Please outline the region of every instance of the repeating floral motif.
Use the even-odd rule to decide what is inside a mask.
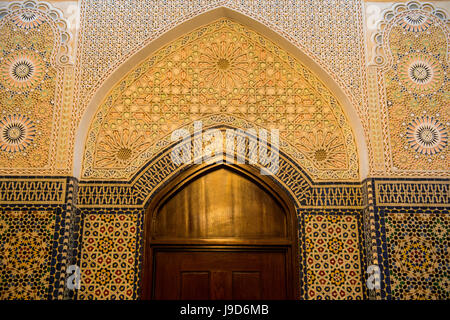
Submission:
[[[439,214],[419,212],[415,213],[409,213],[398,210],[390,212],[386,215],[386,238],[387,244],[392,298],[397,299],[419,300],[424,299],[449,299],[450,293],[448,269],[449,269],[449,242],[450,220],[448,214]]]
[[[136,239],[138,232],[137,227],[138,215],[132,213],[116,214],[112,212],[111,213],[87,214],[84,219],[83,234],[83,243],[81,251],[81,288],[78,294],[78,299],[133,299],[135,294],[135,280],[137,276],[135,268],[137,245]]]
[[[8,56],[4,59],[0,68],[0,73],[2,77],[2,81],[6,88],[6,90],[14,90],[20,92],[32,89],[40,83],[44,76],[44,63],[40,55],[32,51],[23,50]]]
[[[33,29],[40,26],[45,20],[43,16],[38,12],[34,11],[26,11],[24,12],[17,13],[13,16],[12,20],[16,25],[17,26],[24,29]]]
[[[35,124],[27,116],[19,115],[14,114],[14,115],[6,117],[0,120],[0,150],[12,153],[20,152],[26,149],[29,145],[33,143],[36,133]]]
[[[309,70],[267,39],[239,24],[226,19],[222,19],[182,37],[159,51],[133,70],[115,86],[100,108],[91,126],[86,145],[83,167],[83,179],[128,179],[147,162],[151,156],[161,151],[161,140],[167,140],[174,129],[190,125],[194,121],[213,115],[224,117],[231,115],[236,119],[244,119],[255,127],[280,129],[280,139],[293,150],[293,156],[314,179],[351,180],[358,178],[358,160],[354,136],[340,105],[323,84]]]
[[[342,87],[347,89],[350,97],[354,98],[356,108],[363,109],[364,79],[364,50],[362,26],[362,3],[358,0],[283,1],[271,0],[213,0],[209,1],[199,0],[147,1],[125,0],[118,3],[109,3],[98,1],[87,1],[82,4],[80,49],[78,53],[79,67],[77,72],[79,99],[79,117],[93,94],[108,75],[112,72],[124,61],[144,46],[181,23],[215,8],[226,7],[258,21],[280,34],[305,52],[322,66]]]
[[[0,255],[1,259],[0,264],[0,299],[6,300],[17,299],[21,300],[40,299],[47,299],[49,294],[50,264],[55,226],[55,214],[51,211],[0,211]]]
[[[381,42],[387,59],[381,59],[383,81],[386,92],[387,118],[387,125],[386,129],[389,139],[386,144],[392,161],[392,170],[398,173],[437,174],[448,176],[448,163],[449,149],[447,140],[450,117],[448,105],[449,80],[448,75],[448,44],[449,34],[444,13],[427,4],[422,4],[412,1],[405,5],[401,4],[394,6],[394,12],[389,11],[384,15],[390,20],[386,25],[385,29],[375,37]]]
[[[3,18],[0,24],[0,90],[0,103],[1,107],[0,120],[0,170],[5,170],[9,172],[13,169],[44,168],[50,166],[49,159],[50,148],[52,144],[52,131],[55,108],[54,102],[55,96],[57,70],[52,66],[51,61],[54,49],[55,33],[50,23],[44,19],[43,15],[32,9],[28,9],[17,13],[13,13]]]
[[[390,15],[383,37],[388,61],[367,80],[374,88],[376,110],[364,119],[364,55],[360,16],[360,1],[320,1],[313,5],[299,1],[283,10],[272,10],[273,2],[252,1],[212,1],[207,4],[200,1],[162,2],[150,10],[141,10],[151,2],[143,1],[134,6],[96,1],[84,1],[76,99],[70,94],[75,87],[73,70],[64,76],[56,66],[67,62],[68,34],[63,32],[65,23],[48,4],[27,1],[27,8],[16,2],[0,12],[0,173],[42,173],[54,162],[55,145],[70,144],[71,133],[58,134],[57,127],[69,128],[72,117],[79,119],[90,96],[107,75],[147,40],[155,38],[182,20],[224,3],[242,12],[279,27],[273,29],[293,43],[301,45],[346,91],[364,121],[375,114],[386,121],[377,133],[381,138],[380,164],[392,165],[394,172],[415,175],[446,175],[448,171],[448,27],[444,25],[445,13],[429,5],[412,2]],[[132,176],[168,142],[164,133],[190,124],[194,120],[220,112],[220,123],[262,126],[270,124],[283,128],[283,148],[289,147],[299,164],[313,177],[325,180],[358,179],[354,138],[337,103],[315,77],[267,39],[244,28],[209,38],[211,47],[201,43],[203,29],[194,36],[202,48],[189,51],[189,38],[180,38],[171,51],[152,56],[146,68],[137,68],[116,87],[108,102],[115,103],[111,113],[101,111],[100,137],[86,153],[85,179],[104,179],[103,184],[83,182],[81,194],[83,209],[133,205],[140,208],[147,199],[143,192],[153,192],[174,170],[168,162],[160,161],[131,187],[114,181]],[[388,260],[383,284],[394,299],[449,299],[447,193],[446,182],[389,181],[382,182],[376,192],[377,205],[403,205],[405,210],[391,210],[386,216],[386,242],[377,219],[377,239],[371,238],[372,229],[367,228],[366,239],[378,242],[378,258]],[[7,177],[0,181],[0,201],[7,211],[0,212],[0,298],[5,299],[38,299],[61,296],[64,284],[54,284],[51,278],[64,278],[63,247],[54,232],[59,216],[52,212],[49,203],[65,203],[66,188],[50,177],[26,180]],[[139,250],[138,211],[100,209],[96,214],[85,214],[83,239],[81,244],[82,288],[77,298],[130,299],[137,297]],[[311,299],[358,299],[363,298],[358,233],[355,216],[307,214],[305,208],[306,294]],[[359,206],[362,200],[359,185],[322,187],[310,186],[300,170],[285,170],[280,173],[303,206]],[[432,214],[406,207],[431,204],[441,207]],[[11,205],[23,206],[24,201],[38,205],[41,209],[11,211]],[[60,120],[61,85],[64,80],[65,119]],[[287,65],[280,76],[273,72],[277,62]],[[265,99],[266,104],[252,105],[251,99]],[[57,165],[70,167],[69,155]],[[52,257],[51,246],[57,244],[61,249]],[[224,120],[229,107],[234,121]],[[292,75],[305,78],[292,85]],[[297,103],[303,106],[301,110],[288,107]],[[72,100],[77,102],[76,110],[71,114]],[[327,16],[333,23],[324,23],[322,16]],[[158,19],[146,19],[148,11]],[[207,87],[194,84],[203,79]],[[391,174],[382,166],[378,172]],[[380,101],[387,112],[377,108]],[[146,28],[136,28],[144,22]]]
[[[358,228],[357,217],[348,215],[314,215],[308,214],[305,216],[306,244],[306,258],[308,298],[321,300],[324,299],[363,299],[363,290],[361,280],[361,254],[359,244],[359,232]]]
[[[433,155],[439,153],[447,146],[448,136],[446,128],[438,121],[429,116],[414,119],[407,127],[406,136],[411,147],[418,153],[428,155]]]
[[[61,12],[47,3],[29,0],[21,2],[12,2],[6,7],[0,9],[0,124],[2,132],[0,132],[0,174],[54,174],[71,172],[70,168],[66,167],[61,171],[62,162],[57,163],[56,156],[61,148],[67,155],[66,144],[57,144],[57,138],[61,131],[70,131],[70,127],[67,122],[60,125],[59,121],[65,116],[61,113],[62,85],[64,71],[63,67],[68,63],[68,43],[71,36],[65,31],[67,24],[61,17]],[[5,123],[10,121],[14,119],[13,127],[8,129]]]

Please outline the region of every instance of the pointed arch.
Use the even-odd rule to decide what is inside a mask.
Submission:
[[[268,176],[261,176],[258,171],[250,166],[240,166],[224,164],[205,164],[189,168],[172,179],[159,191],[147,206],[144,216],[143,240],[144,246],[141,272],[142,288],[141,299],[155,298],[152,292],[155,285],[154,261],[158,251],[176,243],[189,244],[190,248],[194,248],[198,245],[207,250],[214,250],[213,246],[218,244],[232,248],[237,245],[252,245],[260,251],[272,245],[283,247],[286,261],[286,269],[278,272],[286,272],[286,281],[279,284],[287,287],[284,293],[288,299],[297,299],[302,297],[300,279],[304,272],[299,243],[299,221],[294,203],[285,189],[277,184]],[[209,198],[205,202],[193,200],[193,205],[182,206],[187,203],[184,198],[186,193],[191,197],[197,191],[202,194],[201,198]],[[205,209],[202,221],[188,219],[189,213],[195,205],[197,210]],[[227,180],[229,193],[223,190],[223,179]],[[208,190],[199,186],[203,183],[208,184]],[[227,221],[226,228],[218,222]],[[243,188],[244,192],[239,192],[239,187]],[[214,187],[221,189],[214,191]]]
[[[177,162],[172,161],[172,152],[176,144],[183,149],[187,145],[193,143],[193,139],[184,139],[180,141],[172,142],[167,144],[163,143],[162,151],[150,160],[129,180],[125,182],[98,180],[81,180],[79,184],[77,207],[82,208],[98,207],[103,208],[115,208],[119,207],[134,208],[145,208],[154,195],[158,193],[161,189],[175,177],[193,165],[203,155],[197,156],[193,155],[189,163]],[[273,181],[280,185],[291,198],[297,208],[325,207],[330,208],[353,208],[361,209],[363,205],[362,191],[361,184],[357,182],[343,182],[315,183],[308,174],[291,157],[280,150],[279,155],[279,167],[275,174],[270,175]],[[225,152],[221,155],[214,155],[207,163],[213,163],[220,159],[226,162],[234,163],[234,159],[242,158],[246,164],[250,164],[248,148],[235,148],[233,158]],[[216,124],[202,130],[216,129],[223,132],[227,129],[240,129],[228,124]],[[256,142],[258,137],[242,133],[250,140]],[[263,167],[258,163],[252,165],[256,171]]]
[[[75,138],[74,163],[73,173],[75,177],[82,178],[82,158],[84,154],[87,139],[90,126],[101,103],[107,97],[110,90],[121,79],[134,68],[151,55],[181,36],[209,23],[221,18],[229,18],[263,35],[275,43],[304,65],[315,74],[332,93],[342,107],[347,121],[350,125],[356,145],[359,164],[359,175],[358,179],[362,179],[366,177],[368,172],[368,151],[361,120],[357,114],[356,109],[352,104],[349,98],[342,89],[327,72],[322,69],[314,60],[282,36],[261,23],[241,13],[225,7],[219,7],[201,14],[177,26],[150,43],[128,59],[113,72],[109,76],[95,93],[84,112],[78,127]]]

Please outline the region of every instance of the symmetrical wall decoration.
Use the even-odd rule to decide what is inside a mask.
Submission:
[[[140,296],[140,286],[143,232],[142,224],[146,207],[156,193],[190,165],[176,164],[172,161],[170,155],[174,144],[167,144],[163,152],[147,163],[131,180],[125,182],[81,180],[79,184],[77,207],[81,210],[84,221],[83,226],[83,240],[81,246],[81,266],[82,276],[88,283],[83,282],[82,289],[78,294],[78,299],[111,299],[119,297],[126,299],[134,299]],[[272,178],[286,190],[297,208],[299,220],[300,248],[300,257],[302,286],[301,290],[303,299],[361,299],[367,296],[364,284],[366,262],[362,234],[362,210],[364,206],[361,184],[337,182],[330,184],[314,184],[308,174],[286,155],[281,152],[279,170]],[[319,267],[316,255],[322,255],[328,259]],[[312,221],[320,220],[322,216],[326,223],[326,227],[322,223],[316,228]],[[101,277],[105,273],[112,282],[107,282]],[[343,282],[345,290],[337,290]],[[330,249],[328,256],[321,251]],[[314,274],[317,280],[307,279]],[[248,160],[248,154],[243,154],[244,157]],[[311,264],[308,258],[316,261]],[[342,241],[342,251],[339,245]]]
[[[81,26],[78,41],[71,40],[62,12],[46,2],[28,0],[0,5],[0,214],[0,299],[140,299],[143,248],[143,220],[148,203],[162,188],[190,165],[176,165],[169,156],[174,144],[170,132],[181,127],[193,132],[193,121],[202,120],[203,129],[280,129],[280,170],[271,178],[287,192],[298,213],[301,299],[449,299],[449,148],[450,140],[448,61],[449,35],[447,13],[429,3],[414,1],[392,5],[384,14],[370,47],[374,47],[373,59],[367,69],[361,0],[278,1],[240,0],[107,1],[81,0]],[[98,89],[105,89],[105,79],[113,78],[126,61],[153,46],[152,42],[186,21],[218,8],[233,16],[279,34],[322,69],[349,102],[339,101],[309,67],[260,33],[226,17],[191,31],[152,53],[114,85],[98,107],[87,135],[80,182],[72,177],[73,140],[80,120]],[[370,170],[368,179],[361,181],[356,139],[367,140]],[[81,289],[72,290],[66,285],[68,265],[81,267]],[[366,134],[355,131],[342,110],[352,104]],[[367,266],[380,267],[380,288],[368,289]],[[75,66],[70,58],[77,47]]]
[[[301,262],[306,271],[302,275],[302,299],[362,299],[366,297],[365,280],[364,270],[366,265],[361,236],[362,219],[361,212],[357,210],[310,210],[302,209],[298,220],[306,223],[300,222],[300,228],[306,232],[302,240]],[[142,256],[142,225],[144,210],[120,208],[112,209],[84,209],[83,242],[81,252],[81,275],[83,279],[81,289],[77,294],[77,299],[139,299]]]
[[[26,1],[22,3],[13,3],[6,9],[0,10],[0,121],[0,174],[34,174],[57,173],[53,168],[55,167],[56,139],[58,132],[58,122],[60,109],[59,102],[61,93],[60,78],[64,71],[64,67],[69,61],[68,55],[69,51],[67,44],[70,38],[60,12],[46,3],[40,3],[33,1]]]
[[[384,119],[385,149],[386,159],[390,159],[387,170],[397,175],[431,175],[448,176],[449,138],[450,117],[448,103],[449,82],[448,77],[448,56],[449,32],[445,13],[429,4],[423,4],[413,1],[406,4],[398,4],[384,14],[385,21],[380,22],[380,32],[373,36],[376,42],[374,63],[379,66],[380,88],[386,91],[381,100],[382,104],[381,113],[388,115]]]
[[[225,7],[249,17],[261,23],[283,36],[317,62],[346,91],[356,107],[364,114],[365,102],[364,98],[365,86],[364,50],[362,16],[362,4],[360,0],[320,0],[312,2],[305,1],[251,0],[239,1],[235,0],[191,1],[176,0],[172,1],[144,1],[128,0],[115,3],[89,0],[82,2],[81,22],[77,77],[78,116],[80,118],[93,94],[107,77],[124,61],[152,41],[181,23],[215,8]]]
[[[48,296],[48,292],[50,277],[50,265],[51,255],[55,225],[55,213],[51,211],[2,211],[0,214],[0,255],[2,259],[0,266],[1,283],[0,286],[0,299],[46,299]]]
[[[292,156],[314,180],[358,180],[358,158],[354,136],[340,104],[314,74],[271,41],[241,25],[230,20],[223,19],[196,30],[161,49],[133,70],[113,88],[100,107],[89,131],[84,155],[82,179],[105,179],[128,180],[154,155],[158,154],[163,146],[170,142],[170,134],[177,128],[188,127],[193,130],[192,122],[197,120],[212,121],[211,115],[224,119],[235,126],[272,128],[280,130],[280,140],[284,141],[283,149]]]
[[[171,177],[185,169],[188,165],[174,163],[171,158],[173,144],[166,146],[165,150],[150,161],[130,180],[126,182],[108,181],[95,181],[83,180],[79,183],[77,208],[112,208],[116,207],[133,208],[143,208],[147,203],[152,195]],[[285,154],[281,152],[279,160],[279,169],[273,178],[283,184],[299,207],[324,207],[333,208],[350,207],[363,208],[364,204],[360,183],[345,183],[315,184],[303,169],[294,162]],[[245,158],[248,164],[248,156],[244,154]]]
[[[372,239],[376,244],[373,250],[376,254],[373,259],[381,270],[381,289],[378,296],[383,299],[448,299],[448,227],[450,200],[450,185],[447,179],[415,180],[376,179],[370,183],[374,185],[373,192],[373,220]]]
[[[308,299],[328,300],[349,299],[363,299],[363,278],[361,272],[363,265],[363,255],[361,251],[361,213],[357,211],[352,216],[345,212],[331,214],[323,211],[318,213],[314,212],[309,213],[305,213],[305,223],[306,233],[305,237],[307,276],[307,295]]]
[[[136,267],[136,258],[138,250],[138,227],[141,210],[134,209],[130,211],[124,210],[120,212],[112,212],[98,211],[90,212],[84,216],[83,237],[83,243],[80,265],[82,272],[81,276],[83,280],[80,292],[78,294],[79,299],[136,299],[136,280],[139,276],[139,271]]]
[[[449,270],[449,242],[450,218],[449,214],[430,213],[420,210],[400,210],[390,210],[385,213],[386,229],[386,237],[388,250],[391,292],[394,299],[420,300],[425,299],[449,299],[450,295],[449,278],[448,274]]]
[[[373,252],[370,262],[381,268],[381,290],[376,292],[376,296],[383,299],[448,299],[448,213],[450,193],[448,178],[449,174],[449,119],[448,96],[449,89],[448,72],[448,57],[449,33],[446,12],[428,3],[411,1],[394,5],[384,12],[383,20],[379,22],[379,32],[373,35],[374,47],[373,59],[370,68],[370,97],[373,146],[378,145],[371,172],[376,176],[391,177],[369,180],[374,191],[369,194],[372,204],[367,211],[367,228],[372,234],[366,241]],[[424,177],[406,180],[406,176]]]
[[[70,236],[68,228],[72,220],[73,178],[55,178],[29,177],[25,179],[16,176],[0,177],[0,299],[62,299],[65,287],[65,272],[68,260],[69,246],[69,238],[77,236],[75,232]]]

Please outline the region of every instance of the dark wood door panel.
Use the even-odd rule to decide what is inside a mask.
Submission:
[[[181,281],[180,286],[180,299],[185,300],[206,300],[210,299],[210,289],[211,277],[210,272],[205,272],[197,271],[199,272],[185,271],[180,271],[180,278]]]
[[[193,166],[181,173],[156,193],[147,210],[144,220],[145,227],[144,260],[142,270],[143,287],[141,298],[146,299],[294,299],[300,296],[299,288],[297,212],[292,201],[280,186],[251,166],[224,164],[202,164]]]
[[[237,299],[241,300],[250,299],[286,299],[289,295],[287,283],[286,256],[286,251],[273,252],[263,251],[221,251],[212,250],[208,251],[159,251],[155,252],[154,293],[154,299],[183,299],[187,300],[196,299]]]
[[[232,271],[232,300],[257,300],[261,299],[262,281],[261,277],[261,273],[257,271],[252,272],[238,271]]]

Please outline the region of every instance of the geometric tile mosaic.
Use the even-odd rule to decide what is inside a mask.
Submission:
[[[286,125],[282,141],[290,139],[315,166],[306,166],[281,155],[279,173],[274,177],[300,205],[300,259],[302,278],[302,299],[362,299],[367,297],[365,278],[366,265],[363,241],[375,241],[370,255],[382,271],[381,299],[449,299],[449,180],[403,179],[408,176],[448,175],[449,138],[448,79],[448,32],[444,13],[428,4],[396,5],[379,38],[389,63],[379,68],[368,81],[377,82],[374,109],[370,117],[377,113],[377,148],[384,152],[376,175],[385,178],[374,181],[374,200],[364,235],[362,230],[360,212],[366,191],[358,185],[357,153],[349,151],[352,161],[349,165],[343,147],[355,147],[350,130],[329,147],[320,135],[313,134],[302,141],[295,135],[330,121],[342,124],[347,120],[338,115],[336,119],[322,108],[312,111],[306,110],[294,121],[287,121],[293,110],[284,109],[287,103],[260,105],[243,112],[261,122]],[[241,2],[233,1],[185,2],[178,7],[169,2],[157,6],[158,20],[145,19],[143,10],[152,2],[146,1],[124,11],[137,23],[125,27],[121,23],[110,25],[124,4],[110,6],[107,2],[83,1],[85,19],[79,56],[78,84],[79,104],[71,115],[72,96],[64,97],[67,107],[62,106],[62,95],[74,89],[66,68],[68,34],[58,12],[50,19],[48,4],[29,1],[27,9],[16,3],[1,11],[0,56],[0,171],[6,174],[60,174],[71,154],[61,156],[72,142],[68,141],[70,121],[77,122],[92,93],[117,66],[149,41],[174,25],[175,17],[184,21],[205,10],[225,4],[265,23],[293,44],[301,42],[305,53],[324,67],[350,98],[365,124],[364,112],[364,52],[360,37],[361,1],[317,1],[314,5],[297,1],[295,15],[265,12],[273,3],[249,0]],[[200,51],[203,60],[195,64],[200,68],[192,72],[183,66],[172,71],[189,71],[162,88],[171,92],[141,94],[148,88],[159,89],[155,84],[143,88],[130,86],[127,95],[134,99],[115,106],[118,112],[109,114],[114,124],[153,125],[137,139],[127,131],[117,134],[114,127],[103,127],[104,141],[94,146],[100,156],[95,163],[125,171],[127,182],[119,184],[111,177],[99,174],[94,182],[82,181],[80,192],[68,190],[66,177],[0,177],[0,299],[49,299],[67,297],[64,282],[65,266],[72,263],[81,266],[81,288],[68,298],[87,299],[137,299],[139,295],[143,209],[159,187],[181,171],[166,156],[145,158],[131,171],[127,160],[134,159],[152,142],[163,141],[149,136],[170,122],[159,124],[161,119],[172,120],[181,114],[174,106],[190,117],[197,113],[195,105],[175,101],[157,110],[142,112],[139,99],[179,98],[176,90],[185,88],[186,75],[199,74],[226,93],[226,82],[242,82],[249,70],[242,56],[232,56],[233,41],[219,48],[204,59],[207,48]],[[246,99],[274,96],[273,90],[264,85],[268,91],[263,94],[242,94],[230,97],[223,105],[237,109],[233,121],[242,121],[239,115]],[[306,94],[310,82],[286,87],[299,89],[291,96],[307,104],[319,96]],[[142,28],[123,37],[116,36],[124,30],[149,21],[164,21],[155,32]],[[348,19],[342,19],[342,14],[334,14],[332,32],[319,17],[332,9],[334,13],[349,12]],[[310,183],[315,173],[329,169],[337,172],[322,179],[324,183]],[[97,30],[86,30],[90,23],[115,31],[91,37]],[[259,66],[253,76],[273,82],[274,77],[263,78],[268,66]],[[72,197],[78,201],[77,218],[71,217]],[[231,59],[212,66],[211,61],[224,54]],[[241,67],[230,77],[227,61]],[[256,41],[238,40],[245,44],[256,45],[268,39],[258,37]],[[355,181],[348,184],[328,182],[342,179]],[[390,174],[402,174],[402,179],[394,181]],[[332,207],[348,207],[338,214]],[[325,38],[338,30],[343,34]],[[55,165],[58,156],[66,162]],[[215,96],[205,93],[202,97],[209,97],[218,101]],[[309,175],[303,172],[312,168],[316,171]],[[347,168],[346,178],[338,171]],[[168,80],[172,75],[164,71],[163,76]],[[273,60],[281,59],[282,54],[275,54]],[[154,77],[143,84],[150,84],[158,78]],[[99,39],[104,39],[104,46],[98,46]],[[232,97],[245,99],[233,102]],[[138,178],[131,178],[139,170]],[[323,149],[314,149],[320,143]]]
[[[449,248],[450,216],[446,214],[423,213],[418,210],[414,214],[401,210],[396,210],[385,215],[386,226],[386,236],[392,299],[418,300],[429,299],[450,299],[449,265],[450,261]]]
[[[305,219],[306,240],[305,238],[306,254],[308,299],[322,300],[351,299],[363,299],[363,292],[361,276],[361,257],[358,226],[358,217],[350,215],[310,215],[306,214]]]
[[[85,214],[84,221],[81,255],[81,287],[78,295],[78,299],[115,299],[126,300],[133,299],[135,292],[134,288],[136,276],[135,268],[137,245],[137,227],[138,215],[129,213],[125,214],[103,213],[99,214]]]
[[[5,300],[17,299],[24,300],[32,300],[48,299],[49,295],[50,265],[55,225],[55,213],[52,211],[28,211],[22,210],[20,211],[0,211],[0,255],[1,259],[0,264],[0,299]]]

